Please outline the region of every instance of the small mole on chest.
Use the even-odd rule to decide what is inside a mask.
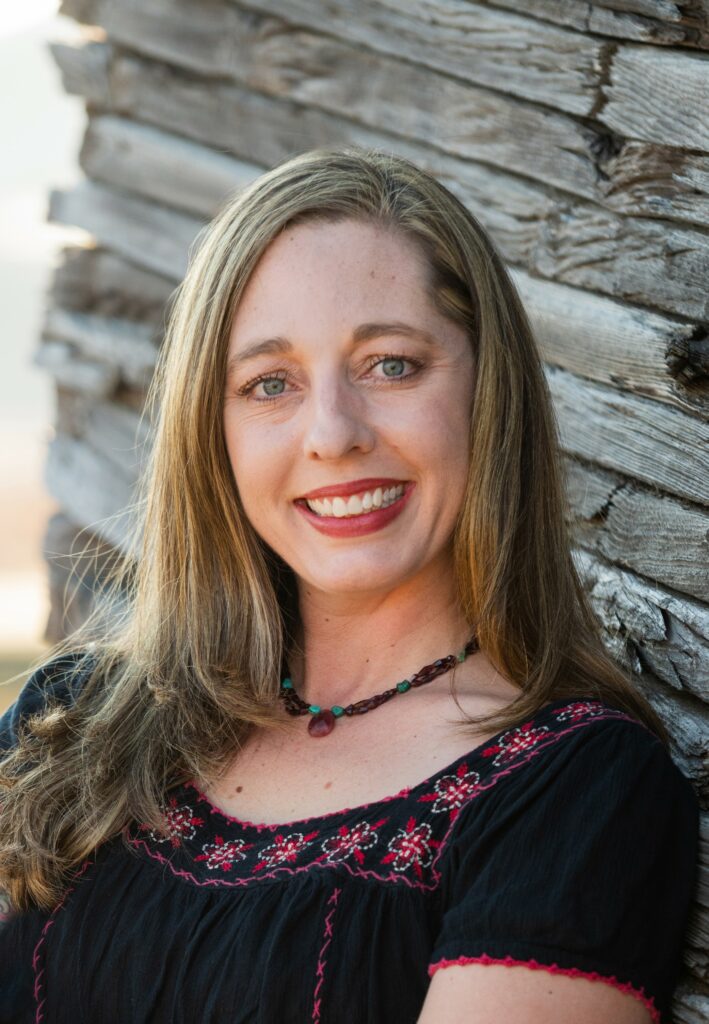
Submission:
[[[324,785],[325,790],[331,788],[332,784],[331,780]]]
[[[243,788],[243,786],[239,785],[236,788],[236,792],[238,793],[242,792]]]

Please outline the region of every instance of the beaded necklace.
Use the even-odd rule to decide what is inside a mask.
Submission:
[[[424,667],[409,679],[405,679],[381,693],[358,701],[345,707],[335,705],[324,709],[316,704],[309,704],[297,695],[292,680],[286,677],[282,680],[279,695],[284,701],[286,711],[293,716],[310,714],[311,718],[308,724],[308,733],[315,738],[327,735],[333,730],[338,718],[344,716],[361,715],[377,707],[401,693],[407,692],[432,680],[451,669],[456,663],[465,661],[468,655],[479,649],[477,638],[474,634],[462,650],[456,654],[450,654]]]

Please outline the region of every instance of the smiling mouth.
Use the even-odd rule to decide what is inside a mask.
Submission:
[[[317,516],[333,518],[351,518],[389,507],[404,495],[406,486],[403,482],[389,487],[379,487],[345,497],[336,496],[332,498],[310,499],[298,499],[298,503],[304,505]]]

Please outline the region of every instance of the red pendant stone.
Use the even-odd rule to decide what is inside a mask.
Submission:
[[[309,734],[314,737],[319,737],[327,735],[334,729],[336,719],[334,715],[330,710],[326,709],[319,712],[311,717],[308,727]]]

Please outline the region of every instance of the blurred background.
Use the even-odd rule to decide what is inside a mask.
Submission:
[[[0,487],[0,682],[22,671],[42,653],[49,608],[47,572],[42,553],[43,536],[54,506],[43,485],[43,468],[54,415],[54,385],[48,374],[31,362],[38,343],[47,288],[60,247],[84,232],[46,222],[50,188],[73,185],[80,177],[77,155],[86,120],[84,102],[64,91],[58,69],[47,47],[48,38],[72,37],[75,23],[59,15],[54,0],[24,0],[22,5],[5,6],[0,21],[0,129],[4,143],[0,174],[0,298],[4,312],[2,367],[0,374]],[[12,702],[20,683],[0,687],[0,710]]]

